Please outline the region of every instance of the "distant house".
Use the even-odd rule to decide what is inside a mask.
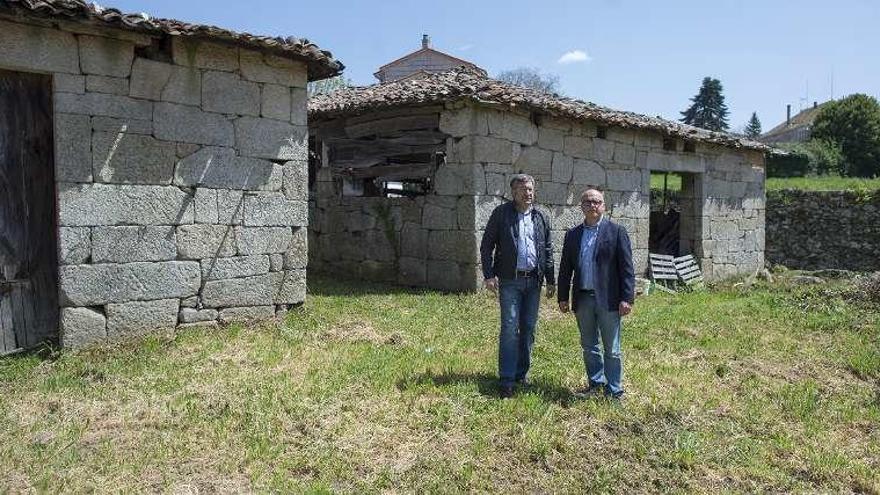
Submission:
[[[424,34],[422,38],[422,48],[406,55],[380,67],[374,75],[381,83],[389,82],[414,77],[419,77],[419,74],[441,72],[463,66],[476,70],[485,76],[486,72],[481,68],[470,62],[447,54],[432,48],[429,35]]]
[[[791,106],[787,105],[787,116],[786,121],[778,125],[766,133],[759,137],[759,141],[770,144],[806,142],[811,138],[812,125],[820,110],[827,102],[820,105],[815,101],[812,107],[804,110],[800,112],[792,118],[791,115]]]

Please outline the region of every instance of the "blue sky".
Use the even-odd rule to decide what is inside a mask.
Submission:
[[[861,0],[816,1],[726,0],[643,1],[625,0],[537,1],[444,0],[431,2],[403,1],[310,1],[253,0],[249,2],[221,0],[116,0],[106,6],[262,34],[305,37],[331,52],[347,66],[345,74],[357,84],[373,84],[373,72],[383,64],[419,48],[422,32],[431,35],[434,48],[474,62],[491,73],[526,65],[559,76],[563,93],[606,106],[677,120],[705,76],[720,78],[730,112],[731,129],[739,129],[756,110],[766,132],[785,118],[785,104],[791,104],[794,111],[833,96],[838,97],[857,92],[880,96],[880,2]],[[570,63],[559,63],[562,56],[573,51]]]

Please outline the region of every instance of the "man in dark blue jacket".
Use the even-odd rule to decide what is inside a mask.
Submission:
[[[581,195],[581,208],[584,215],[584,222],[566,232],[560,266],[558,301],[561,312],[575,311],[587,377],[587,389],[580,395],[591,396],[602,390],[611,398],[620,399],[625,391],[622,386],[621,317],[630,313],[634,302],[634,270],[630,240],[625,228],[604,217],[605,205],[603,192],[591,186]]]
[[[550,224],[545,215],[533,207],[535,195],[533,177],[518,173],[510,182],[513,201],[496,207],[487,223],[480,248],[485,287],[492,291],[498,291],[501,317],[499,340],[499,392],[502,397],[512,397],[515,382],[526,386],[543,281],[547,281],[549,298],[555,293],[553,246],[550,234]]]

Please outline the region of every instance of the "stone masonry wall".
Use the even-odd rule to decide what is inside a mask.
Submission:
[[[478,279],[473,224],[473,196],[465,193],[459,185],[444,181],[442,167],[435,176],[435,187],[432,194],[413,198],[353,197],[342,196],[340,186],[331,179],[329,168],[321,169],[318,174],[315,193],[310,203],[310,269],[339,274],[349,278],[357,278],[452,291],[475,290]]]
[[[75,347],[114,337],[184,324],[271,317],[304,300],[307,253],[307,186],[306,65],[234,47],[173,39],[170,52],[155,54],[149,37],[135,33],[63,25],[65,30],[0,21],[0,69],[49,73],[53,78],[59,252],[62,345]]]
[[[834,192],[800,191],[785,190],[767,193],[767,261],[776,264],[781,264],[793,269],[844,269],[860,271],[880,271],[880,194],[875,191],[870,194],[838,191]]]
[[[448,175],[465,190],[475,191],[473,220],[477,244],[493,208],[510,198],[509,183],[511,175],[522,172],[535,176],[538,203],[549,215],[552,225],[557,268],[565,231],[581,222],[583,217],[578,204],[580,194],[588,184],[604,187],[609,216],[627,227],[632,242],[637,274],[643,274],[647,267],[650,197],[650,170],[665,170],[694,173],[697,178],[687,191],[696,207],[686,222],[693,233],[693,251],[701,260],[708,279],[749,272],[763,265],[763,157],[758,153],[750,153],[697,143],[694,152],[665,151],[662,135],[655,133],[612,128],[605,129],[605,138],[598,137],[599,130],[595,124],[544,117],[534,120],[529,114],[458,103],[449,105],[441,117],[441,130],[450,135]]]

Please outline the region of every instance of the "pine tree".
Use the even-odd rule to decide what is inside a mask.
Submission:
[[[682,116],[681,122],[698,127],[715,131],[727,130],[729,126],[727,122],[728,109],[724,101],[721,82],[717,79],[705,77],[697,95],[691,99],[692,105],[685,111],[681,112]]]
[[[750,138],[754,139],[760,136],[762,132],[761,123],[757,116],[756,112],[753,113],[749,121],[744,130],[745,135]]]

